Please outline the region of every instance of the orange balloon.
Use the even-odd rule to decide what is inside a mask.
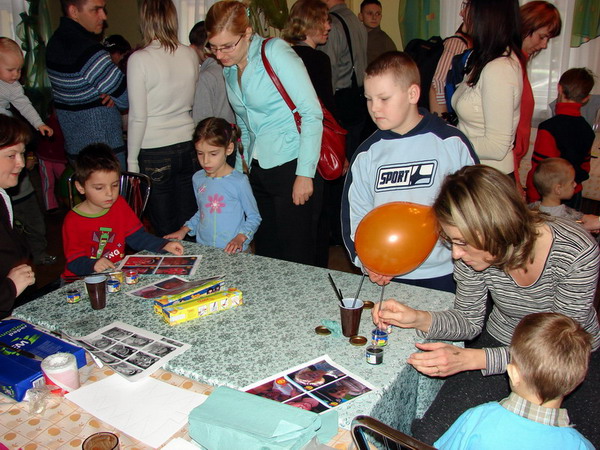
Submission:
[[[355,236],[355,245],[356,251],[363,265],[375,273],[388,276],[396,276],[410,272],[419,266],[430,254],[438,239],[436,220],[431,207],[408,202],[394,202],[381,205],[371,211],[362,219],[357,228]]]

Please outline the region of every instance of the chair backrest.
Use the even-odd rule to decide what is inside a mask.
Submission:
[[[372,440],[377,448],[381,448],[395,450],[435,450],[435,448],[397,430],[369,416],[360,415],[353,419],[351,427],[352,438],[359,450],[369,450],[373,447],[369,446],[368,439]]]
[[[141,218],[146,207],[151,191],[151,180],[147,175],[133,172],[122,172],[120,180],[120,195],[123,196],[136,215]],[[71,209],[82,200],[75,188],[75,173],[68,178],[68,185],[69,203]]]

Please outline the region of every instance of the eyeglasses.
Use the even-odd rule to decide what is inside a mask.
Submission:
[[[215,54],[219,51],[222,53],[231,53],[239,43],[244,36],[245,35],[241,35],[237,41],[233,44],[228,44],[220,47],[216,47],[208,43],[205,46],[206,49],[213,54]]]

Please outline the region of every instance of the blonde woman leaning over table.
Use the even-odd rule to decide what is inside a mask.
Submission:
[[[31,260],[30,251],[21,234],[14,230],[12,208],[9,197],[5,190],[14,187],[18,184],[19,175],[25,165],[24,158],[25,144],[29,142],[31,136],[28,126],[18,119],[4,115],[0,115],[0,319],[8,317],[18,301],[17,299],[27,288],[35,283],[35,277],[32,266],[26,262]]]
[[[509,357],[508,348],[514,329],[523,316],[537,312],[559,312],[577,320],[593,337],[593,354],[587,379],[578,390],[567,398],[565,405],[578,430],[596,445],[600,444],[597,418],[600,413],[600,359],[597,350],[600,345],[600,330],[593,302],[600,261],[598,247],[587,232],[573,222],[538,214],[529,210],[517,191],[511,178],[490,167],[478,165],[466,167],[447,177],[433,206],[440,228],[440,235],[451,247],[454,260],[454,276],[457,286],[454,308],[447,311],[420,311],[391,299],[375,306],[372,313],[374,322],[382,329],[389,324],[404,328],[413,328],[426,339],[466,341],[476,338],[463,348],[440,342],[417,344],[418,351],[409,357],[408,362],[425,375],[448,378],[425,416],[412,425],[416,438],[432,443],[467,409],[485,402],[505,398],[509,392],[505,372]],[[486,318],[488,295],[491,299],[491,314]]]
[[[472,38],[473,50],[468,60],[466,69],[467,73],[452,98],[452,105],[459,119],[458,127],[471,142],[482,163],[496,168],[506,174],[513,174],[514,168],[513,147],[519,116],[523,82],[520,25],[518,0],[469,0],[464,13],[464,21],[467,32]]]
[[[268,42],[265,49],[267,58],[302,118],[301,133],[297,130],[292,113],[268,75],[262,62],[261,49],[264,38],[253,33],[245,4],[237,1],[222,1],[214,4],[208,12],[205,21],[208,37],[208,47],[223,66],[228,98],[236,116],[236,123],[241,129],[244,155],[239,154],[235,169],[242,171],[244,159],[249,168],[249,178],[262,220],[255,237],[256,254],[306,264],[315,264],[316,232],[313,219],[313,211],[320,211],[319,195],[313,195],[314,191],[321,188],[320,183],[313,183],[320,151],[322,128],[322,112],[315,91],[302,61],[285,41],[276,38]]]

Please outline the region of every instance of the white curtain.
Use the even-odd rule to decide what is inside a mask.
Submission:
[[[538,123],[550,117],[551,113],[548,106],[557,96],[557,83],[560,75],[570,68],[575,67],[587,67],[600,77],[600,38],[595,39],[576,48],[569,47],[575,2],[571,0],[548,0],[558,8],[562,19],[562,30],[559,36],[550,40],[548,48],[542,51],[529,63],[528,72],[535,99],[535,107],[533,121],[533,126],[536,127]],[[443,37],[452,35],[461,23],[459,15],[461,0],[446,0],[441,3],[441,18],[440,30]],[[593,93],[600,93],[600,84],[597,80]],[[521,4],[528,2],[521,0]]]
[[[179,38],[181,42],[187,45],[189,42],[188,36],[191,29],[198,21],[204,20],[206,13],[211,6],[219,0],[173,0],[178,12],[179,32]]]
[[[28,6],[26,0],[0,0],[0,36],[8,37],[20,43],[16,36],[15,29],[21,20],[19,14],[25,11],[27,6]]]

